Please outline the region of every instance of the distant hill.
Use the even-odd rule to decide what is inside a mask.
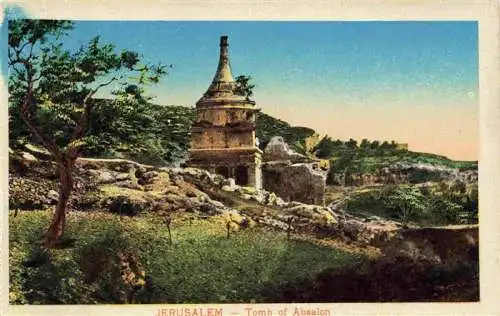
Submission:
[[[152,164],[176,164],[186,159],[189,146],[190,129],[195,119],[195,111],[193,107],[151,104],[129,107],[118,106],[101,99],[92,119],[84,155],[88,157],[117,158],[124,158]],[[289,123],[261,112],[256,114],[256,135],[259,140],[259,148],[264,149],[272,136],[282,136],[292,149],[306,155],[331,161],[331,172],[372,173],[382,168],[395,163],[418,164],[425,164],[463,170],[477,170],[477,162],[454,161],[443,156],[433,154],[413,152],[401,148],[394,142],[385,142],[364,140],[360,142],[351,139],[346,141],[334,140],[327,135],[322,138],[312,128],[291,126]],[[23,123],[12,121],[10,132],[10,147],[16,147],[18,142],[30,143],[35,141],[29,137]]]

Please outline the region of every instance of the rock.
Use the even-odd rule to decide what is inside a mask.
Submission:
[[[22,152],[21,155],[22,159],[30,162],[37,162],[38,160],[33,154],[26,152]]]
[[[196,211],[201,210],[201,206],[206,204],[208,203],[203,203],[196,198],[196,197],[186,198],[184,203],[187,211],[192,212]],[[214,207],[208,206],[212,209],[216,207]]]
[[[270,161],[289,160],[293,162],[307,160],[306,156],[299,154],[289,148],[288,145],[281,136],[275,136],[271,138],[271,139],[264,149],[264,157],[263,155],[265,161]]]
[[[178,186],[167,186],[163,192],[165,194],[174,194],[178,195],[180,190]]]
[[[324,194],[326,186],[326,173],[319,168],[315,168],[316,163],[301,163],[284,165],[280,165],[265,163],[262,170],[264,180],[263,184],[265,189],[269,191],[274,192],[279,196],[294,201],[298,201],[310,204],[314,204],[323,205],[324,201]]]
[[[275,193],[271,193],[267,196],[266,203],[268,205],[275,205],[278,197],[277,197]]]
[[[252,199],[252,195],[246,194],[242,194],[241,197],[246,200],[250,200]]]
[[[164,197],[164,199],[168,202],[173,203],[178,205],[180,204],[184,204],[185,199],[186,198],[178,195],[179,194],[171,193],[167,193]]]
[[[312,220],[316,224],[327,227],[337,224],[337,221],[331,213],[327,208],[314,205],[309,205],[303,204],[299,205],[283,210],[289,213],[293,214],[299,217],[304,217]]]
[[[110,212],[122,215],[130,216],[134,216],[139,215],[141,211],[145,211],[150,209],[151,204],[147,200],[140,198],[135,197],[134,199],[129,196],[119,195],[109,197],[104,200],[103,206],[107,206]]]
[[[340,200],[334,200],[336,201],[332,201],[328,206],[332,211],[336,210],[342,205],[342,201]]]
[[[127,181],[120,181],[115,183],[116,186],[136,190],[144,191],[144,187],[135,182],[130,180],[125,180]]]
[[[51,201],[58,201],[59,197],[59,193],[54,190],[51,190],[47,192],[47,198]]]
[[[240,187],[235,184],[235,180],[232,178],[227,178],[229,179],[223,178],[222,181],[222,187],[221,189],[227,192],[233,192],[239,189]]]
[[[200,212],[201,212],[208,215],[215,215],[219,213],[218,209],[217,208],[214,204],[209,202],[206,202],[199,205],[199,207]]]
[[[277,197],[275,203],[275,205],[279,207],[283,207],[288,206],[288,203],[284,201],[281,197]]]
[[[219,201],[214,200],[210,200],[209,203],[210,203],[216,207],[217,208],[225,208],[225,205]]]
[[[253,219],[249,217],[245,217],[240,224],[241,227],[246,228],[251,228],[255,227],[256,223]]]
[[[116,181],[120,181],[129,180],[130,178],[130,174],[126,173],[119,173],[114,176],[115,180]]]
[[[174,175],[170,175],[171,182],[176,185],[178,185],[178,184],[183,182],[184,180],[183,176],[178,174],[172,174]]]
[[[260,194],[258,193],[250,196],[250,200],[252,200],[257,201],[257,202],[262,204],[263,202],[264,204],[264,198],[263,194]]]
[[[85,171],[83,172],[90,176],[94,177],[98,177],[100,173],[98,170],[94,169],[84,169]]]
[[[262,218],[258,218],[258,222],[267,226],[269,226],[282,230],[288,230],[289,226],[289,225],[281,221],[268,217],[260,217]]]
[[[201,175],[202,174],[204,170],[193,168],[184,168],[182,173],[185,174],[197,177]]]
[[[141,177],[140,177],[142,182],[144,182],[144,184],[150,184],[154,179],[159,177],[160,173],[156,171],[151,171],[143,173]],[[165,175],[168,177],[168,174]]]
[[[116,178],[108,171],[100,171],[97,176],[96,182],[100,184],[103,184],[112,183],[116,181]]]
[[[187,197],[197,197],[197,194],[192,191],[187,191],[186,194]]]
[[[233,192],[237,189],[235,188],[233,188],[227,185],[223,185],[221,189],[222,190],[226,192]]]
[[[244,194],[253,195],[257,193],[257,190],[253,187],[240,187],[238,190],[239,193]]]

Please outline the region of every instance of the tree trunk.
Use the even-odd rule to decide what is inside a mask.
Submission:
[[[66,207],[70,197],[73,187],[73,178],[72,171],[73,173],[74,160],[65,158],[63,161],[58,162],[58,168],[60,181],[59,186],[59,199],[52,219],[52,223],[46,233],[43,245],[47,248],[52,248],[58,246],[64,233],[66,222]]]

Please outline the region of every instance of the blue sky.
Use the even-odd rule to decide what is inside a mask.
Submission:
[[[217,65],[219,36],[225,34],[229,36],[231,60],[234,75],[245,74],[253,76],[256,86],[255,97],[288,93],[297,94],[314,92],[314,97],[321,101],[349,99],[386,97],[388,93],[404,99],[425,98],[450,100],[477,92],[478,84],[477,24],[473,22],[168,22],[160,21],[138,22],[91,22],[77,22],[69,43],[73,46],[82,44],[99,33],[103,40],[112,42],[119,48],[133,49],[142,54],[147,61],[170,64],[174,66],[158,88],[152,90],[162,103],[192,105],[207,86]]]
[[[209,85],[217,66],[219,36],[229,35],[230,57],[233,75],[251,75],[256,85],[254,99],[263,111],[296,125],[308,126],[336,138],[393,140],[409,143],[411,149],[444,154],[456,159],[477,159],[478,145],[478,54],[477,23],[456,21],[416,22],[401,21],[397,22],[288,22],[130,21],[78,21],[65,42],[68,47],[76,48],[99,34],[104,42],[113,42],[118,49],[130,49],[139,52],[146,61],[174,65],[160,84],[150,89],[157,103],[193,106]]]

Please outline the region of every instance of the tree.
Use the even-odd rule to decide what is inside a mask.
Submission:
[[[85,137],[90,119],[96,105],[95,94],[114,83],[117,88],[113,92],[116,102],[122,104],[139,104],[147,101],[143,94],[145,84],[157,83],[162,75],[166,74],[165,67],[161,65],[141,64],[138,53],[130,51],[115,52],[115,47],[110,44],[101,44],[99,37],[92,38],[88,44],[73,52],[64,49],[61,39],[74,27],[71,21],[37,20],[14,20],[9,22],[8,54],[9,76],[9,108],[25,123],[29,130],[52,155],[56,163],[59,177],[59,198],[51,224],[46,233],[43,244],[46,248],[58,245],[64,232],[66,223],[66,209],[73,187],[73,171],[76,159],[80,156],[82,147],[90,140]]]
[[[357,146],[357,141],[351,138],[347,143],[346,141],[346,145],[348,149],[352,151],[356,151],[358,147],[357,148],[358,144]]]
[[[363,154],[367,154],[369,150],[370,146],[370,143],[365,137],[361,142],[359,146],[360,152]]]
[[[317,157],[323,159],[331,158],[335,152],[335,145],[332,140],[328,135],[325,135],[316,146],[314,149],[316,156]]]
[[[393,211],[395,216],[405,224],[407,224],[410,219],[415,219],[421,217],[428,210],[427,200],[417,187],[413,187],[390,186],[381,191],[381,197],[387,208]]]
[[[236,94],[244,96],[248,99],[253,95],[253,91],[256,85],[250,84],[250,80],[253,78],[250,76],[241,75],[236,77],[235,82],[236,80],[236,85],[235,92]]]

